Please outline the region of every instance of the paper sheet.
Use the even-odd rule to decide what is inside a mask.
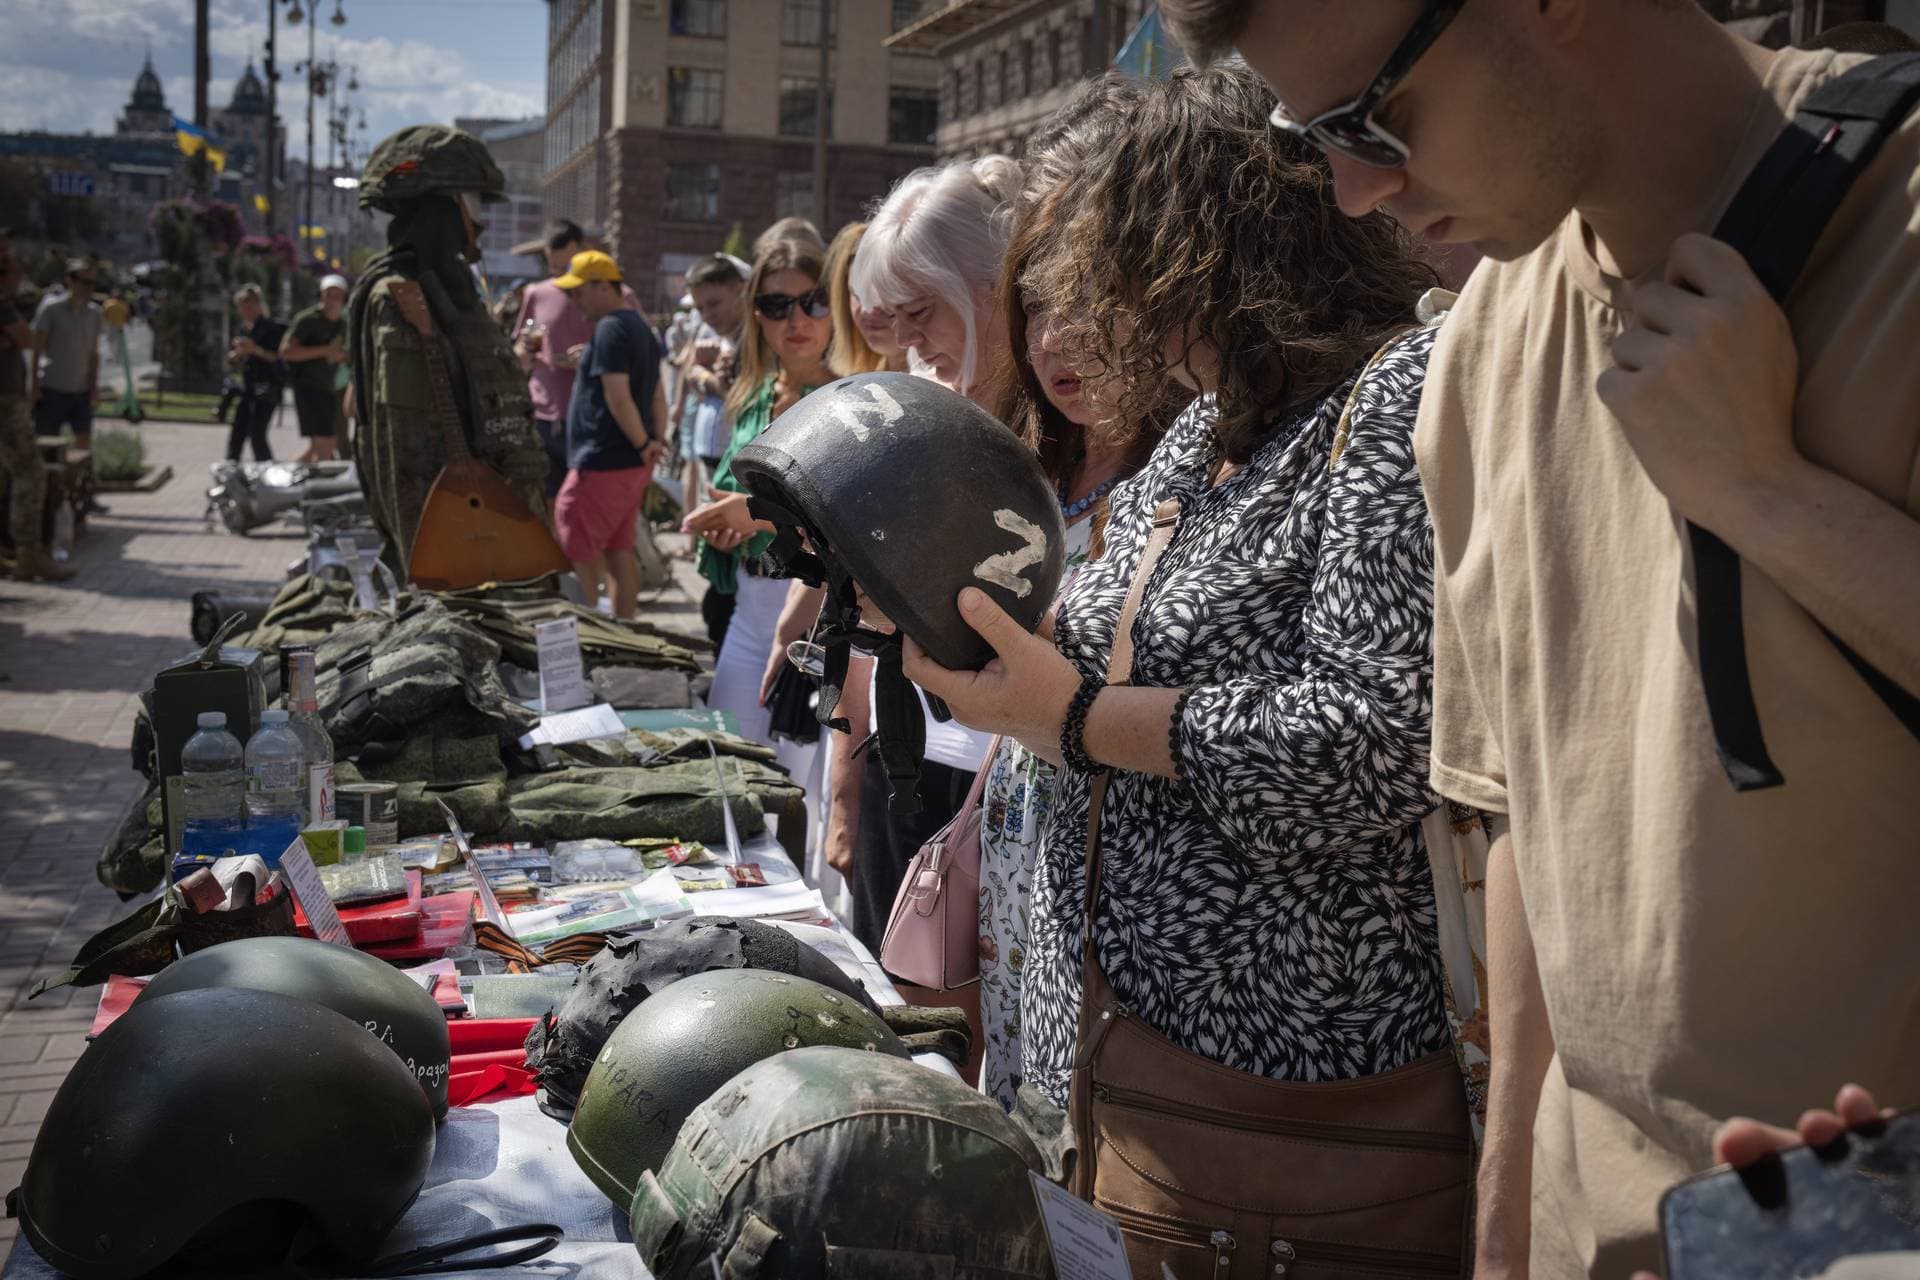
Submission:
[[[585,675],[575,619],[568,617],[538,623],[535,627],[541,695],[541,710],[549,715],[584,706],[593,700]]]
[[[600,703],[574,710],[543,715],[539,724],[531,733],[520,738],[520,745],[527,750],[542,745],[557,745],[594,739],[625,737],[626,728],[611,704]]]

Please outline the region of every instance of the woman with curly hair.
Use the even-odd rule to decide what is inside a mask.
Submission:
[[[1438,802],[1426,786],[1431,674],[1431,532],[1410,442],[1434,330],[1416,322],[1416,305],[1437,279],[1406,234],[1383,214],[1350,221],[1336,209],[1325,160],[1267,124],[1272,97],[1246,68],[1230,65],[1152,85],[1122,134],[1093,155],[1062,194],[1056,249],[1022,278],[1059,326],[1067,349],[1086,352],[1120,386],[1119,417],[1139,421],[1173,379],[1201,394],[1171,427],[1142,471],[1112,495],[1103,556],[1084,566],[1061,600],[1049,634],[1026,634],[977,590],[961,592],[960,611],[999,654],[982,672],[947,672],[908,642],[906,672],[968,724],[1006,734],[1059,765],[1053,814],[1035,871],[1022,1024],[1026,1079],[1064,1106],[1076,1065],[1091,787],[1104,775],[1099,844],[1102,868],[1090,952],[1118,1004],[1177,1055],[1284,1082],[1348,1082],[1449,1053],[1432,879],[1419,824]],[[1106,680],[1118,620],[1163,503],[1178,519],[1137,603],[1131,669]],[[1156,1151],[1177,1169],[1206,1152]]]
[[[1029,142],[1024,162],[1027,174],[997,295],[1008,340],[990,409],[1033,448],[1058,495],[1068,536],[1062,591],[1087,560],[1098,556],[1113,490],[1142,468],[1165,428],[1190,395],[1174,385],[1141,418],[1120,414],[1121,380],[1102,377],[1098,361],[1063,345],[1064,326],[1025,276],[1058,247],[1063,227],[1059,190],[1092,155],[1120,134],[1145,93],[1140,80],[1113,73],[1083,84]],[[988,761],[981,816],[979,1001],[984,1051],[979,1087],[1011,1111],[1023,1077],[1020,998],[1030,932],[1029,905],[1034,864],[1052,811],[1053,764],[1008,738]]]

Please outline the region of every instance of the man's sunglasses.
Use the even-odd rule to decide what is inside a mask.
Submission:
[[[1302,123],[1291,118],[1283,105],[1276,105],[1269,118],[1272,126],[1303,138],[1324,150],[1377,169],[1401,168],[1407,163],[1409,153],[1407,145],[1373,120],[1373,115],[1459,12],[1465,0],[1429,0],[1424,9],[1365,89],[1351,101]]]
[[[825,318],[831,314],[831,306],[827,290],[823,285],[800,295],[776,293],[757,294],[754,299],[754,308],[759,314],[776,323],[785,321],[797,305],[808,316],[816,319]]]

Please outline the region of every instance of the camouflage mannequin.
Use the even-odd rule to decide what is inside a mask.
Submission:
[[[447,126],[415,125],[398,131],[375,147],[361,181],[359,203],[392,213],[387,250],[370,264],[350,299],[350,353],[359,426],[354,449],[370,512],[387,539],[389,560],[404,573],[427,495],[446,460],[435,418],[432,385],[422,342],[437,341],[448,357],[455,407],[473,454],[502,474],[531,510],[544,518],[546,456],[535,431],[524,375],[473,281],[468,264],[478,259],[478,205],[504,199],[504,178],[483,144],[465,132]],[[418,282],[432,314],[434,334],[426,340],[403,318],[389,291],[397,279]]]

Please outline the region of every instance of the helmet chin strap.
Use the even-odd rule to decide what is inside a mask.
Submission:
[[[918,790],[925,750],[925,716],[918,691],[904,674],[901,634],[885,635],[861,627],[856,585],[817,531],[811,531],[814,551],[807,551],[801,535],[806,526],[800,516],[778,503],[756,494],[749,501],[749,514],[775,524],[777,532],[765,555],[781,576],[797,577],[809,586],[826,587],[826,596],[814,633],[826,656],[817,716],[822,724],[841,732],[853,732],[848,719],[834,716],[844,690],[853,648],[872,653],[876,660],[874,716],[876,731],[865,744],[875,745],[889,780],[888,813],[908,817],[922,811]]]

